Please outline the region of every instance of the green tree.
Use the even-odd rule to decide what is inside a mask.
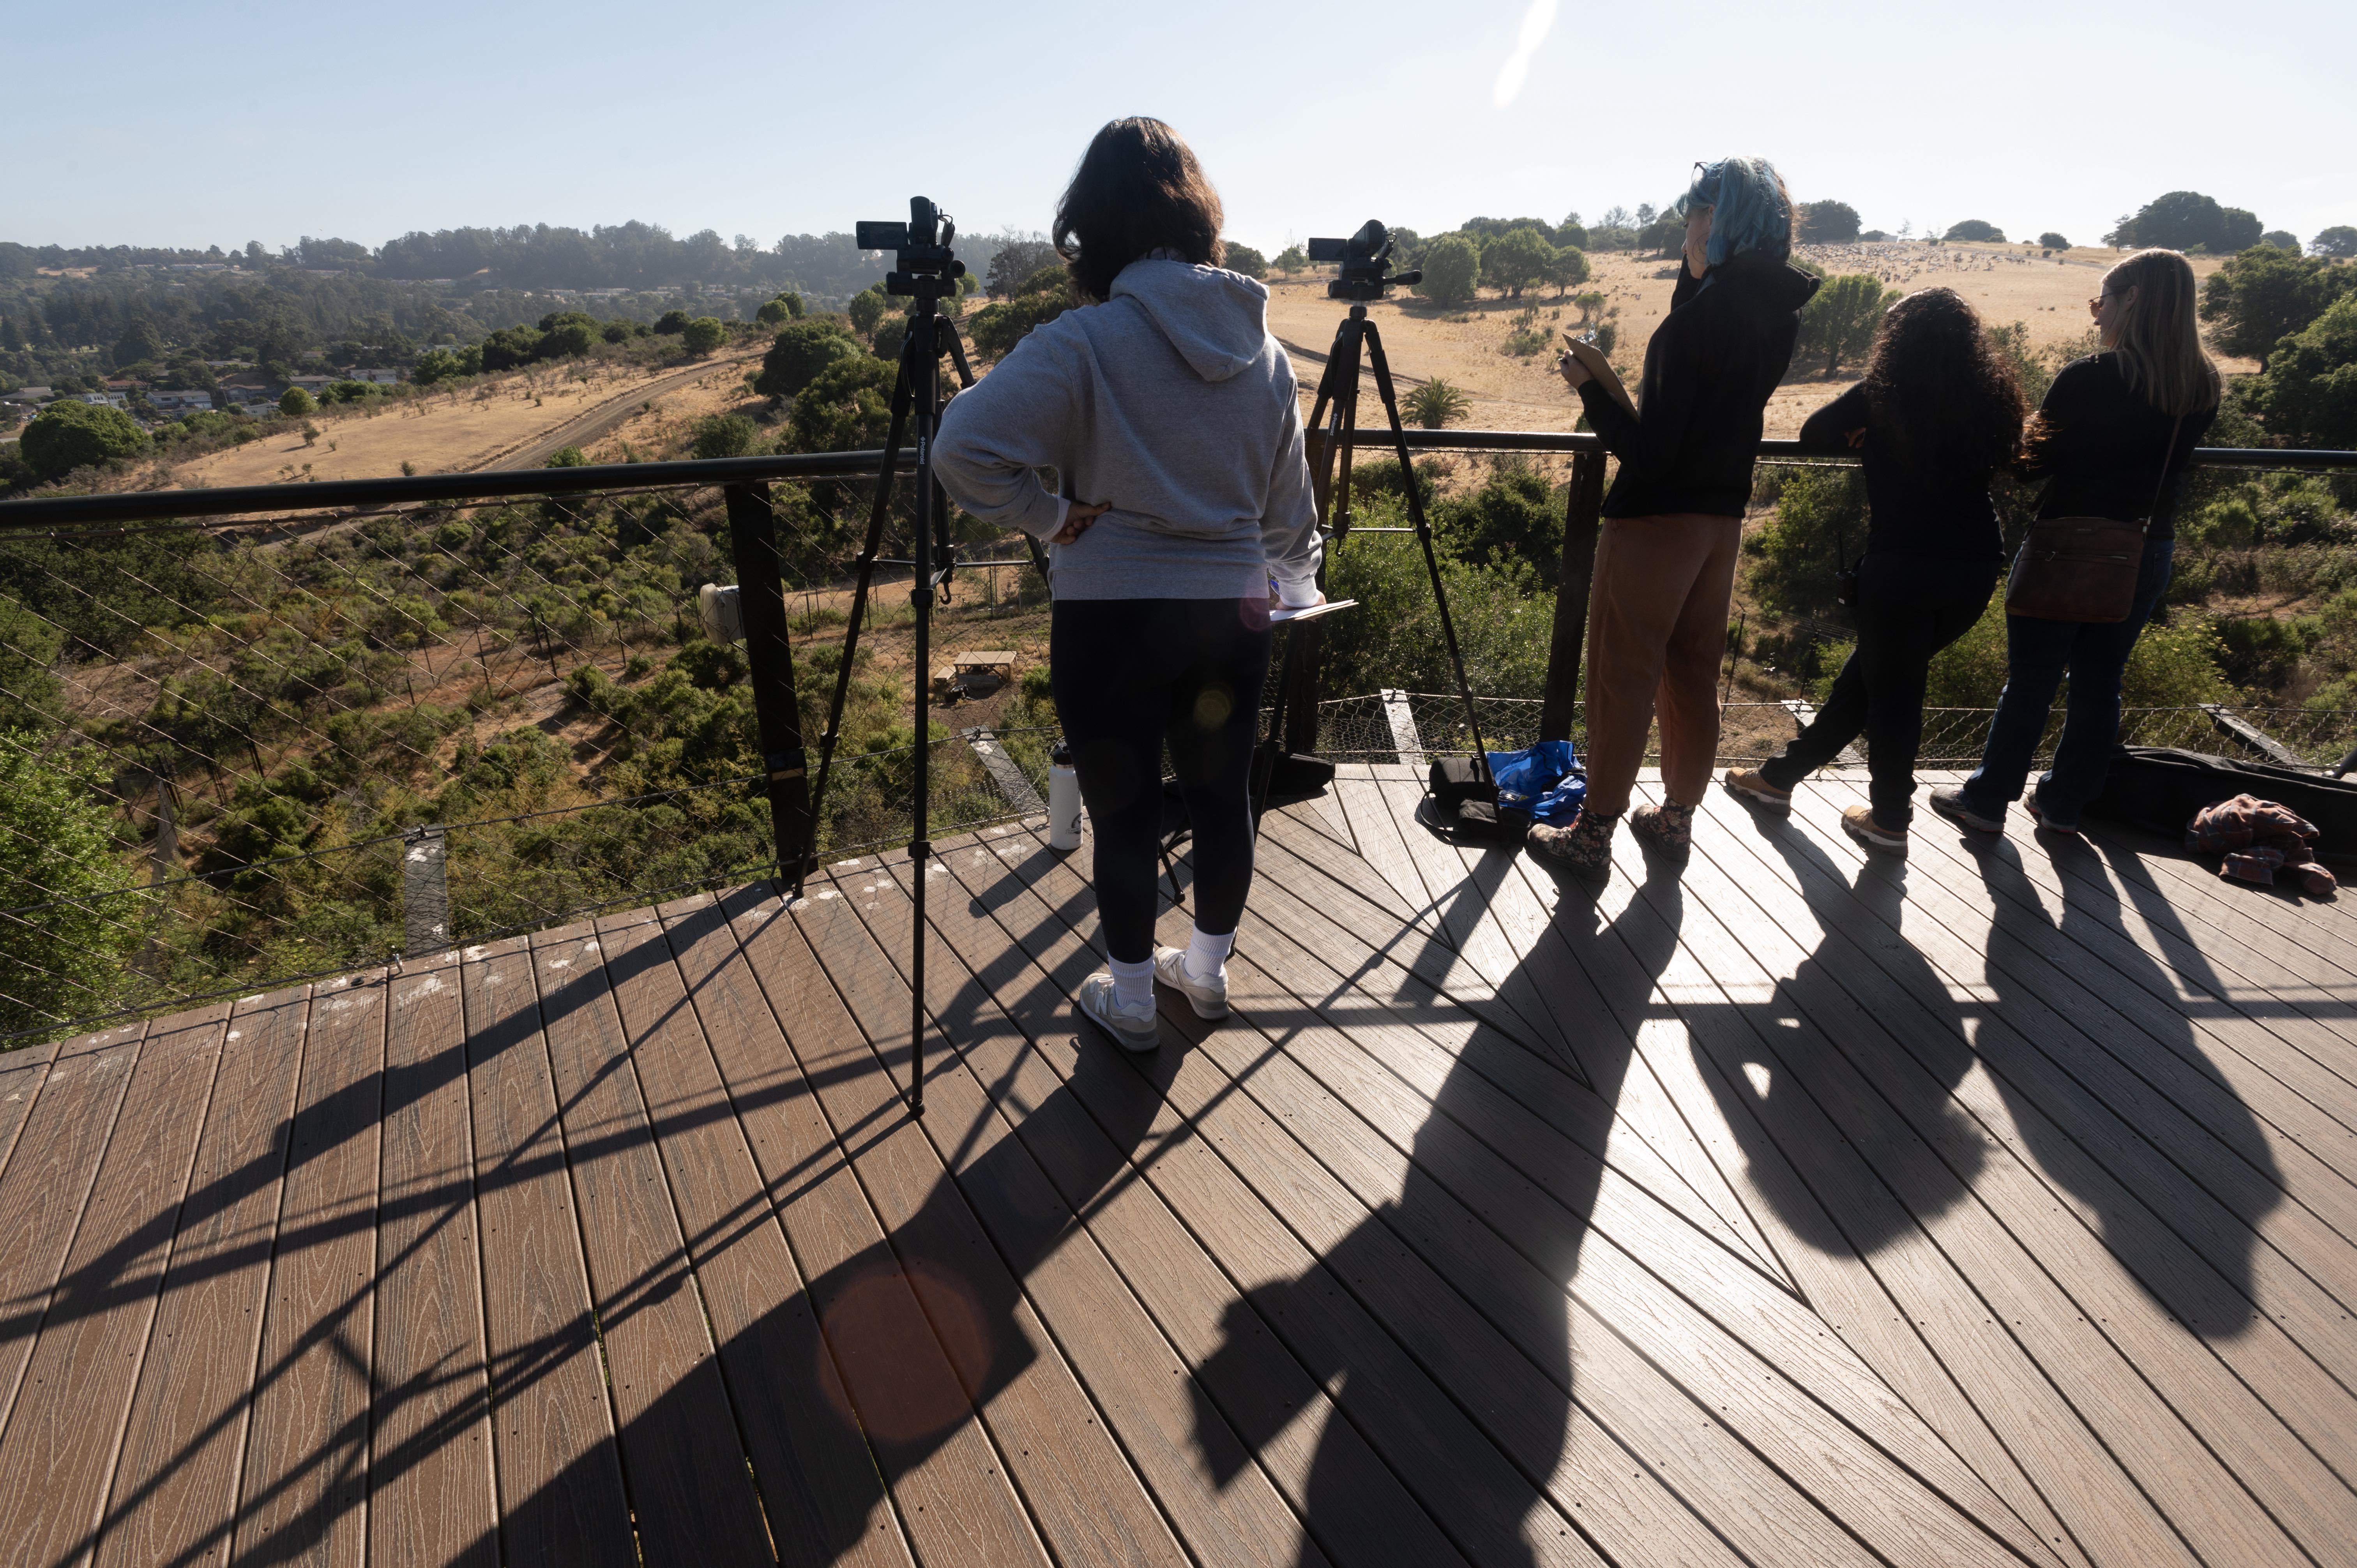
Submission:
[[[2047,231],[2040,235],[2038,242],[2042,247],[2054,250],[2066,250],[2071,248],[2069,240],[2058,231]]]
[[[2237,253],[2257,243],[2264,229],[2259,220],[2246,210],[2222,207],[2213,199],[2197,192],[2175,190],[2154,199],[2104,237],[2105,242],[2121,248],[2160,247],[2187,251],[2198,248],[2215,254]]]
[[[795,396],[791,425],[793,449],[804,452],[862,450],[882,446],[889,424],[888,398],[896,372],[893,365],[870,354],[855,353],[829,363]]]
[[[485,371],[497,372],[518,369],[539,359],[541,333],[533,328],[519,326],[497,330],[490,334],[479,346],[480,363]]]
[[[1470,399],[1466,393],[1444,379],[1436,377],[1411,390],[1402,403],[1403,413],[1421,428],[1443,429],[1470,409]]]
[[[1075,302],[1068,274],[1060,266],[1041,270],[1022,285],[1018,292],[1006,302],[984,307],[973,318],[967,335],[976,352],[992,360],[1002,357],[1034,328],[1074,307]]]
[[[691,318],[685,310],[674,308],[664,312],[654,324],[653,332],[659,335],[678,335],[684,331]]]
[[[2339,297],[2357,288],[2357,267],[2259,245],[2231,258],[2201,284],[2201,318],[2213,325],[2216,344],[2228,353],[2264,359],[2282,338],[2302,331]]]
[[[1569,289],[1588,281],[1592,274],[1592,269],[1586,253],[1577,246],[1556,246],[1548,272],[1544,281],[1555,288],[1558,300]]]
[[[834,318],[809,317],[791,323],[778,333],[753,386],[763,396],[781,400],[794,396],[831,362],[858,352],[858,347]]]
[[[727,458],[747,456],[754,451],[760,433],[753,420],[742,414],[728,413],[709,415],[698,419],[693,428],[692,455],[698,459]]]
[[[2260,243],[2296,254],[2301,253],[2302,248],[2295,234],[2285,231],[2272,231],[2262,235]]]
[[[546,360],[587,354],[602,338],[602,329],[595,318],[583,312],[552,313],[542,319],[538,326],[542,336],[534,350],[534,359]]]
[[[588,459],[582,447],[569,445],[559,449],[545,461],[544,467],[550,468],[570,467],[588,466]]]
[[[1519,299],[1524,287],[1549,281],[1555,263],[1555,247],[1534,228],[1521,226],[1497,237],[1481,249],[1480,269],[1483,279]]]
[[[2271,433],[2289,438],[2295,445],[2340,449],[2357,446],[2357,294],[2345,294],[2300,332],[2284,339],[2268,358],[2266,370],[2249,394],[2255,412]]]
[[[159,360],[166,352],[166,347],[160,335],[153,325],[144,318],[136,318],[131,323],[114,347],[113,357],[118,367]]]
[[[726,330],[719,319],[709,315],[692,319],[682,333],[683,346],[691,356],[701,357],[716,351],[726,338]]]
[[[798,293],[788,292],[781,294],[762,305],[756,314],[756,320],[767,325],[780,326],[790,320],[800,319],[804,314],[803,301]]]
[[[1759,603],[1772,615],[1817,618],[1831,613],[1835,602],[1837,560],[1845,552],[1853,556],[1863,550],[1866,537],[1866,497],[1862,476],[1852,468],[1795,467],[1780,471],[1773,519],[1747,535],[1743,543],[1749,585]]]
[[[317,411],[317,403],[307,392],[299,387],[289,387],[280,397],[277,406],[281,413],[291,418],[305,417]]]
[[[1869,346],[1885,307],[1898,297],[1898,291],[1886,292],[1879,279],[1865,273],[1835,276],[1824,282],[1802,310],[1798,351],[1825,355],[1825,375],[1837,374],[1842,359],[1861,356]]]
[[[2324,229],[2310,241],[2309,249],[2313,254],[2334,259],[2357,258],[2357,226],[2341,225]]]
[[[1443,305],[1461,305],[1473,300],[1483,274],[1484,258],[1471,240],[1458,233],[1439,237],[1426,249],[1423,261],[1423,278],[1415,287],[1420,295]]]
[[[1841,201],[1828,199],[1802,204],[1800,208],[1800,240],[1813,243],[1849,243],[1858,239],[1862,221],[1855,209]]]
[[[1281,251],[1270,264],[1277,271],[1288,274],[1297,274],[1308,265],[1305,252],[1299,244],[1293,244]]]
[[[0,897],[5,908],[45,904],[36,916],[0,922],[0,1031],[34,1029],[102,1012],[114,1002],[128,956],[144,937],[137,898],[121,896],[135,883],[114,843],[108,774],[96,750],[76,747],[40,756],[38,737],[28,732],[0,734]]]
[[[135,456],[146,446],[146,437],[128,414],[109,405],[61,400],[48,406],[27,425],[20,438],[20,456],[39,479],[55,480],[77,468],[100,466],[111,460]]]
[[[1265,278],[1268,269],[1268,262],[1261,252],[1250,246],[1231,242],[1224,246],[1224,265],[1226,269],[1254,279]]]
[[[863,338],[870,337],[877,324],[891,308],[891,302],[883,284],[879,282],[854,295],[845,307],[855,334]]]

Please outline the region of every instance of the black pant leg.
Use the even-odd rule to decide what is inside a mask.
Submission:
[[[1869,797],[1877,822],[1886,828],[1904,830],[1910,822],[1929,664],[1937,653],[1969,630],[1984,611],[1994,586],[1994,569],[1933,559],[1895,558],[1868,578],[1874,589],[1886,596],[1889,614],[1871,617],[1871,635],[1863,627],[1858,653],[1864,661],[1868,710],[1866,726],[1870,776]]]
[[[1125,963],[1150,960],[1157,906],[1158,849],[1162,817],[1161,752],[1165,714],[1168,707],[1170,629],[1160,613],[1172,600],[1056,600],[1051,612],[1050,682],[1093,836],[1093,886],[1107,954]]]
[[[1864,730],[1869,704],[1860,657],[1865,633],[1861,628],[1861,641],[1846,660],[1823,705],[1797,736],[1779,755],[1763,765],[1760,771],[1771,785],[1788,790],[1818,768],[1829,763]]]
[[[1164,735],[1189,815],[1196,926],[1211,935],[1233,931],[1245,905],[1253,873],[1254,843],[1250,811],[1250,769],[1272,639],[1265,619],[1255,628],[1240,600],[1170,601],[1184,627],[1188,657],[1168,690]]]

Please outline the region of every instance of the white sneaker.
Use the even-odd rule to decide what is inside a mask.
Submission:
[[[1100,971],[1082,982],[1074,998],[1082,1013],[1117,1043],[1130,1051],[1143,1053],[1157,1049],[1159,1043],[1156,1012],[1151,1003],[1135,1007],[1125,1007],[1117,1001],[1112,974]]]
[[[1209,1020],[1224,1017],[1229,1014],[1225,965],[1209,980],[1197,978],[1188,967],[1186,950],[1157,945],[1153,954],[1155,979],[1187,996],[1199,1018]]]

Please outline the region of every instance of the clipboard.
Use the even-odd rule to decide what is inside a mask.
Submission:
[[[1354,599],[1344,599],[1296,609],[1286,608],[1280,606],[1271,607],[1270,618],[1272,624],[1282,624],[1315,619],[1335,612],[1355,607],[1360,602]]]
[[[1631,416],[1638,414],[1637,407],[1619,375],[1595,344],[1566,329],[1565,334],[1569,352],[1601,387]]]

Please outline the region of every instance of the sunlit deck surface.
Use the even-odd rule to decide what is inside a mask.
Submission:
[[[845,864],[791,910],[753,892],[648,910],[0,1058],[0,1560],[9,1563],[2330,1563],[2357,1561],[2357,929],[2344,909],[2224,885],[2157,840],[1968,844],[1927,813],[1909,860],[1867,859],[1836,824],[1858,781],[1826,775],[1786,822],[1714,797],[1682,881],[1627,845],[1601,893],[1557,882],[1521,855],[1449,848],[1418,828],[1406,768],[1353,766],[1330,794],[1272,816],[1223,1024],[1166,1002],[1161,1050],[1134,1058],[1079,1026],[1067,995],[1097,963],[1086,868],[1017,826],[952,843],[932,874],[929,1112],[905,1112],[907,862]]]

